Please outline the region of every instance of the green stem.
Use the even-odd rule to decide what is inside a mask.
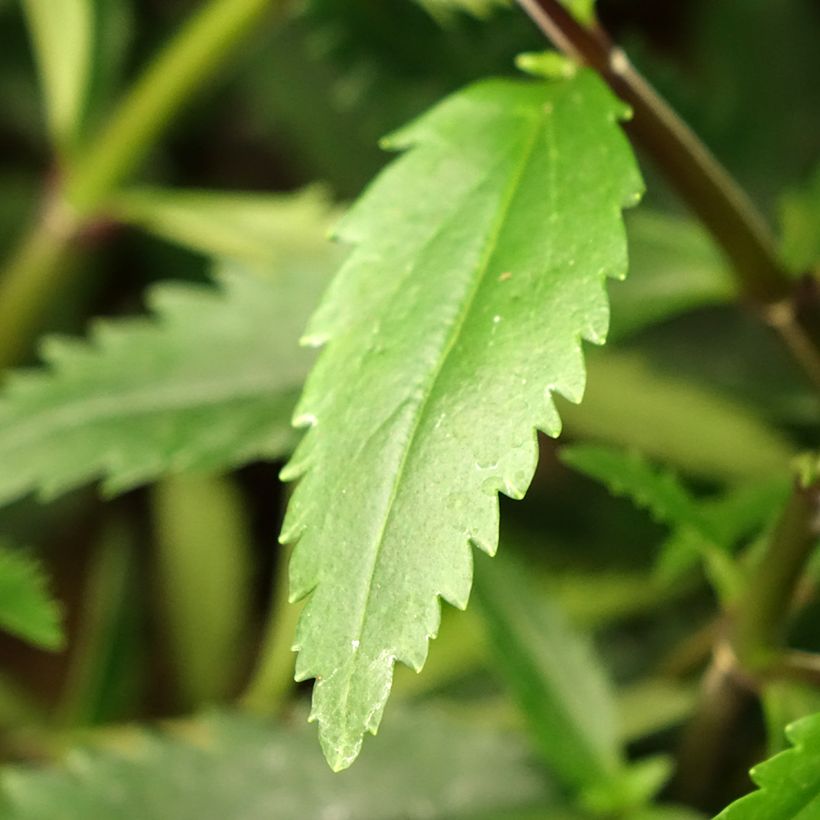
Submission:
[[[772,660],[782,648],[797,586],[820,536],[820,482],[806,487],[798,485],[785,509],[763,556],[749,581],[734,613],[730,639],[736,656],[742,667],[752,672],[765,671],[770,667]]]
[[[107,198],[131,175],[162,136],[176,114],[200,90],[209,86],[246,36],[268,13],[285,8],[287,0],[210,0],[150,64],[123,100],[97,138],[83,148],[82,158],[67,170],[61,189],[53,192],[40,220],[23,239],[0,278],[0,368],[15,363],[26,348],[44,310],[53,299],[55,283],[68,277],[63,265],[68,255],[71,242],[103,210]]]
[[[291,603],[288,596],[288,568],[292,548],[281,544],[275,574],[271,606],[257,668],[241,700],[243,705],[253,711],[263,714],[275,712],[283,705],[294,684],[293,676],[294,658],[292,646],[301,607]]]
[[[91,216],[107,195],[128,177],[157,141],[179,109],[197,92],[211,82],[245,36],[267,12],[284,5],[284,0],[211,0],[187,25],[181,33],[157,57],[140,78],[95,142],[84,154],[84,158],[68,175],[65,194],[67,202],[83,217]]]
[[[74,228],[68,221],[62,228],[56,225],[55,220],[44,214],[40,220],[23,240],[7,265],[0,283],[0,371],[17,363],[26,352],[32,332],[36,328],[45,304],[54,294],[54,287],[58,272],[68,256],[69,238]]]

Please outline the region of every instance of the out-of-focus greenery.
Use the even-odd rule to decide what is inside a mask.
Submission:
[[[598,454],[584,471],[600,479],[621,472],[621,491],[658,511],[657,487],[675,496],[660,524],[562,463],[552,442],[542,438],[540,465],[526,500],[502,505],[501,549],[525,568],[520,594],[482,565],[479,604],[464,614],[448,610],[422,676],[400,668],[383,735],[367,744],[359,768],[336,779],[325,771],[313,730],[303,728],[306,690],[291,683],[292,611],[285,600],[286,553],[276,542],[287,494],[277,474],[296,439],[287,423],[313,355],[297,339],[345,249],[325,241],[331,224],[387,161],[378,140],[466,83],[488,76],[513,76],[515,55],[545,47],[538,30],[509,3],[396,0],[304,0],[280,15],[262,15],[214,77],[173,112],[168,130],[62,254],[29,333],[0,325],[0,347],[17,350],[0,394],[0,609],[0,745],[6,766],[0,780],[2,815],[10,818],[91,817],[410,817],[688,818],[701,816],[671,805],[680,792],[661,793],[720,624],[710,579],[729,566],[732,583],[714,584],[731,607],[735,581],[750,570],[779,505],[795,454],[818,445],[816,396],[775,338],[737,299],[727,262],[645,158],[646,202],[627,222],[633,278],[612,285],[611,350],[589,351],[587,399],[578,407],[560,403],[567,442],[595,442]],[[598,0],[599,18],[770,216],[786,264],[798,275],[818,270],[820,97],[809,79],[820,76],[820,10],[814,0],[688,0],[669,8],[651,0]],[[204,4],[198,0],[0,0],[0,259],[10,259],[32,225],[72,216],[48,208],[149,60]],[[715,812],[748,789],[747,766],[783,746],[783,727],[819,707],[813,687],[780,684],[765,687],[766,727],[758,714],[743,714],[737,741],[696,808]],[[820,650],[815,580],[800,587],[799,649]],[[801,723],[791,736],[800,746],[760,771],[764,805],[766,781],[815,742],[815,724]],[[609,720],[603,757],[616,762],[597,781],[579,749]],[[560,677],[590,656],[592,698]],[[124,731],[122,723],[182,717],[182,723]],[[601,451],[634,467],[631,484],[621,467],[601,466]],[[102,479],[115,500],[81,484]],[[243,714],[201,711],[214,704],[245,709]],[[649,463],[681,475],[666,480]],[[0,260],[0,299],[7,271]]]

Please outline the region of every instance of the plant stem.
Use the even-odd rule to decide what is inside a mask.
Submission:
[[[92,215],[103,199],[132,173],[166,128],[174,115],[193,95],[214,79],[227,58],[232,55],[237,45],[263,15],[284,4],[284,0],[212,0],[190,20],[179,35],[156,58],[137,82],[92,146],[84,152],[84,159],[67,174],[65,196],[67,201],[81,217]]]
[[[717,643],[712,662],[704,678],[699,705],[684,734],[678,756],[678,767],[672,788],[675,798],[702,806],[722,776],[721,764],[732,746],[736,726],[761,677],[794,678],[817,682],[820,678],[820,662],[812,656],[783,649],[788,623],[799,581],[820,535],[820,482],[815,482],[807,486],[798,485],[784,511],[761,559],[747,583],[730,619],[728,634]]]
[[[814,483],[806,487],[798,485],[785,509],[762,558],[748,582],[735,610],[730,638],[736,656],[741,665],[750,672],[765,671],[771,666],[772,659],[782,646],[797,586],[820,536],[820,483]]]
[[[590,29],[578,22],[559,0],[518,0],[519,4],[550,40],[570,57],[595,69],[618,96],[631,106],[633,117],[624,127],[656,163],[680,195],[711,233],[731,262],[742,296],[757,308],[780,335],[815,385],[820,386],[820,300],[815,293],[801,293],[794,280],[779,260],[774,239],[765,221],[746,194],[703,143],[630,63],[624,52],[616,46],[599,26]]]
[[[48,202],[39,221],[23,239],[4,270],[0,286],[0,368],[14,363],[27,346],[38,319],[53,297],[56,278],[67,278],[63,263],[68,256],[71,242],[104,208],[106,199],[136,170],[143,159],[161,137],[175,115],[191,97],[211,83],[242,40],[267,13],[284,8],[288,0],[210,0],[151,63],[123,100],[99,135],[85,147],[76,166],[67,169],[61,186],[49,192]]]

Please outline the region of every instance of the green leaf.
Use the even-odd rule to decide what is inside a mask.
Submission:
[[[561,424],[549,394],[555,390],[579,402],[585,381],[580,339],[603,342],[609,320],[604,279],[626,273],[626,247],[619,207],[636,202],[642,187],[631,151],[616,121],[624,110],[593,72],[583,70],[567,82],[487,81],[454,95],[388,141],[392,147],[410,149],[378,178],[340,227],[339,237],[358,245],[325,297],[304,338],[313,346],[331,342],[310,377],[295,418],[300,426],[312,425],[282,477],[301,480],[293,493],[281,539],[298,542],[291,566],[292,600],[310,595],[297,635],[297,678],[316,677],[313,712],[327,758],[335,770],[349,766],[359,752],[364,732],[377,730],[390,688],[395,660],[420,670],[440,618],[439,596],[457,607],[466,607],[471,581],[471,542],[489,554],[495,552],[498,534],[498,492],[520,499],[530,483],[537,459],[536,427],[557,436]]]
[[[332,213],[326,193],[316,186],[294,195],[264,194],[149,188],[130,189],[116,195],[111,207],[112,216],[175,243],[202,254],[257,263],[272,263],[281,265],[319,261],[324,267],[336,257],[332,248],[323,247],[324,234],[331,224]]]
[[[597,445],[578,445],[561,449],[561,460],[567,465],[604,484],[613,495],[626,496],[638,507],[647,509],[656,521],[672,528],[673,534],[663,547],[659,562],[662,577],[668,582],[700,555],[705,562],[712,581],[724,600],[730,600],[741,583],[740,572],[731,557],[731,550],[740,537],[762,525],[782,504],[788,492],[788,480],[762,482],[734,492],[721,499],[702,502],[692,496],[673,472],[655,467],[638,453]]]
[[[64,638],[60,608],[48,591],[44,574],[40,563],[27,554],[0,544],[0,628],[28,642],[45,649],[56,650],[63,648]]]
[[[782,256],[791,269],[801,274],[820,267],[820,165],[812,177],[803,187],[792,190],[782,197],[780,211],[782,230]]]
[[[148,293],[154,318],[99,322],[93,327],[89,342],[51,338],[42,349],[49,370],[13,373],[0,397],[0,501],[8,501],[34,488],[45,499],[75,486],[102,476],[107,493],[119,492],[168,472],[221,469],[257,458],[278,458],[290,450],[294,437],[288,422],[312,355],[297,347],[298,334],[324,282],[326,272],[319,267],[283,268],[274,275],[225,265],[215,287],[163,283]]]
[[[654,370],[641,358],[632,354],[596,351],[588,359],[589,387],[581,405],[561,404],[566,429],[571,435],[632,448],[654,459],[671,465],[689,474],[727,481],[758,479],[785,472],[795,452],[794,445],[746,406],[687,379]]]
[[[507,557],[497,558],[490,567],[488,559],[477,556],[475,595],[486,625],[488,637],[496,659],[495,665],[527,718],[543,759],[563,783],[578,791],[609,783],[624,765],[619,741],[615,702],[610,684],[590,642],[571,627],[560,611],[532,589],[527,574]]]
[[[812,820],[820,815],[820,713],[794,723],[786,729],[786,735],[795,748],[781,753],[752,769],[751,777],[760,790],[738,800],[718,815],[718,820],[799,820]]]
[[[613,318],[609,340],[624,338],[644,328],[697,308],[729,303],[736,299],[737,289],[728,265],[706,232],[694,222],[665,214],[641,209],[629,215],[627,221],[630,255],[630,275],[623,285],[613,289],[611,300]]]
[[[560,457],[565,464],[602,483],[615,495],[628,497],[638,507],[647,509],[656,521],[674,527],[682,526],[696,528],[699,533],[711,538],[707,525],[701,518],[695,501],[673,472],[656,468],[638,453],[600,445],[575,445],[561,448]]]
[[[382,820],[434,820],[440,818],[506,817],[506,812],[538,805],[547,813],[556,800],[533,766],[523,743],[508,733],[461,724],[434,710],[399,712],[385,733],[379,753],[365,756],[356,770],[337,776],[328,771],[316,749],[312,733],[302,728],[285,728],[233,714],[216,714],[178,727],[176,735],[160,735],[138,730],[111,739],[110,749],[74,749],[61,767],[38,770],[7,767],[3,773],[0,812],[5,820],[41,820],[59,813],[60,820],[196,820],[295,818],[378,818]]]
[[[50,132],[56,144],[63,149],[71,146],[81,125],[91,75],[95,20],[93,0],[22,0],[30,31],[44,95]]]

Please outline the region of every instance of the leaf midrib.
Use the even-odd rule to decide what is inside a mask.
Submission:
[[[450,354],[457,343],[470,312],[484,282],[496,249],[499,238],[506,224],[517,191],[533,155],[540,134],[545,123],[550,121],[548,112],[544,111],[539,116],[533,117],[533,131],[527,142],[520,164],[509,184],[490,235],[472,287],[468,292],[443,348],[437,364],[428,381],[429,387],[424,391],[416,411],[385,507],[384,517],[375,542],[376,546],[367,576],[367,586],[364,605],[354,639],[361,641],[374,587],[374,580],[386,533],[394,513],[395,502],[402,482],[414,441],[425,415],[436,385]],[[343,703],[349,700],[351,676],[347,676]]]

